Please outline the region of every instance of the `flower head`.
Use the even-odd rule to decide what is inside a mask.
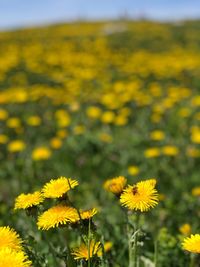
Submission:
[[[130,185],[125,189],[121,195],[120,199],[121,205],[126,207],[131,210],[140,210],[141,212],[148,211],[149,209],[154,207],[158,202],[158,193],[156,189],[155,188],[155,179],[152,179],[148,180],[139,182],[135,185],[131,186]]]
[[[15,230],[12,229],[8,226],[3,226],[5,227],[0,227],[0,249],[4,248],[6,247],[11,249],[14,250],[18,251],[22,249],[22,241],[18,234],[17,234]]]
[[[44,199],[40,191],[35,191],[37,192],[25,194],[21,194],[16,198],[15,202],[15,206],[14,208],[15,210],[20,209],[27,209],[38,205],[43,202]]]
[[[183,249],[193,253],[200,253],[200,234],[197,234],[193,235],[189,236],[191,237],[186,237],[183,241],[182,245]]]
[[[186,223],[182,225],[181,225],[179,229],[179,230],[181,233],[182,234],[186,236],[188,236],[191,232],[191,228],[190,224]]]
[[[195,196],[200,196],[200,186],[196,187],[195,186],[192,190],[192,195]]]
[[[134,165],[132,165],[128,167],[128,173],[133,176],[137,175],[140,171],[138,167]]]
[[[97,209],[95,208],[92,209],[83,211],[80,212],[80,216],[82,220],[86,220],[91,218],[97,213]]]
[[[8,144],[8,151],[11,152],[16,153],[14,152],[19,152],[24,150],[26,146],[24,142],[20,140],[15,140],[11,142]]]
[[[31,265],[31,261],[29,261],[27,256],[21,251],[16,251],[9,248],[2,248],[4,249],[0,249],[0,267],[30,267]]]
[[[117,195],[120,195],[125,187],[127,182],[127,179],[123,176],[118,176],[120,177],[116,177],[112,179],[107,180],[104,184],[104,186],[105,190],[106,190],[113,193]]]
[[[95,240],[91,240],[90,243],[89,247],[88,244],[84,243],[81,244],[80,247],[77,248],[73,250],[72,254],[76,260],[84,259],[87,260],[90,258],[95,257],[93,256],[98,256],[99,251],[101,251],[101,247],[100,242],[95,242]]]
[[[62,177],[59,178],[54,180],[55,179],[50,180],[50,182],[46,183],[42,190],[43,196],[46,198],[59,198],[63,196],[65,194],[71,189],[78,185],[78,181],[74,180],[70,178]]]
[[[42,146],[44,147],[39,147],[34,149],[32,153],[32,159],[36,161],[42,160],[46,160],[50,158],[52,153],[50,149],[47,147]]]
[[[37,224],[39,229],[45,230],[49,230],[50,228],[54,228],[59,226],[68,224],[69,223],[74,223],[79,221],[79,216],[77,210],[71,207],[66,206],[62,205],[58,205],[49,209],[39,216]]]

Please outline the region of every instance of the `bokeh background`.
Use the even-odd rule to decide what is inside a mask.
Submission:
[[[200,2],[196,0],[158,1],[81,0],[69,1],[38,0],[34,1],[16,0],[0,0],[0,197],[0,224],[13,226],[34,247],[33,254],[41,251],[43,258],[33,266],[57,266],[37,227],[28,220],[25,214],[13,211],[14,200],[17,195],[40,189],[46,181],[61,176],[72,177],[79,180],[80,186],[71,196],[74,202],[82,208],[97,207],[100,211],[97,217],[97,224],[105,239],[112,241],[113,245],[108,266],[122,266],[127,263],[126,241],[120,233],[122,221],[118,205],[113,196],[103,190],[103,183],[108,178],[124,175],[131,184],[143,179],[156,178],[160,197],[159,205],[148,218],[143,219],[146,232],[144,252],[144,256],[150,259],[154,258],[154,249],[150,240],[159,237],[159,266],[188,266],[188,257],[183,252],[179,244],[181,235],[197,232],[199,228],[200,164],[200,18]],[[48,234],[56,245],[57,238],[55,233]],[[61,234],[60,243],[61,248],[64,243]]]

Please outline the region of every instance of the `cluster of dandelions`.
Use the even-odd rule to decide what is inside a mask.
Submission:
[[[129,248],[129,267],[135,266],[139,266],[138,244],[138,234],[140,231],[140,227],[139,212],[146,212],[153,208],[158,204],[159,200],[159,195],[155,187],[157,182],[156,183],[156,179],[149,179],[145,181],[141,181],[133,185],[127,185],[127,180],[124,176],[120,176],[107,180],[104,184],[104,188],[108,191],[113,193],[119,200],[122,206],[128,209],[127,216],[127,232]],[[200,253],[200,234],[195,234],[185,238],[182,243],[182,248],[187,251],[193,253]],[[135,211],[135,216],[133,224],[130,220],[132,217],[130,216],[132,211]],[[156,267],[157,262],[154,262]]]
[[[19,195],[15,201],[15,210],[22,209],[36,218],[37,224],[39,230],[49,230],[53,228],[62,227],[77,229],[81,240],[79,247],[68,250],[73,257],[73,258],[81,263],[85,262],[89,266],[99,266],[100,262],[106,262],[105,253],[111,249],[112,243],[108,242],[102,243],[103,237],[101,237],[97,234],[95,225],[92,217],[97,213],[97,208],[92,208],[88,210],[84,210],[78,209],[70,199],[68,192],[78,186],[78,181],[70,178],[60,177],[61,178],[49,180],[51,182],[46,183],[41,190],[32,193]],[[117,198],[125,215],[127,226],[127,241],[129,256],[129,267],[135,267],[139,265],[141,260],[139,253],[138,245],[141,245],[139,241],[142,227],[140,221],[140,213],[146,213],[155,207],[159,201],[159,195],[156,186],[157,182],[154,178],[138,182],[133,185],[127,185],[127,179],[123,176],[119,176],[105,181],[104,185],[104,189],[114,194]],[[184,239],[182,245],[183,249],[193,253],[200,253],[200,235],[196,234]],[[57,204],[44,211],[43,202],[49,199],[55,199]],[[21,266],[29,266],[30,264],[25,255],[22,253],[26,265],[18,265]]]
[[[101,243],[95,231],[95,227],[92,218],[97,212],[97,208],[92,208],[88,210],[82,210],[77,208],[71,201],[69,197],[68,192],[77,186],[78,186],[78,181],[73,179],[64,177],[59,178],[50,180],[50,182],[46,183],[40,191],[33,192],[28,194],[20,194],[15,200],[15,210],[21,209],[26,210],[27,214],[33,214],[37,221],[37,225],[39,230],[49,230],[53,228],[62,227],[70,227],[77,230],[81,237],[81,242],[80,246],[71,250],[70,252],[73,256],[75,260],[81,260],[89,262],[91,264],[99,260],[97,258],[103,258],[104,251],[109,251],[112,245],[110,242]],[[40,212],[43,202],[48,199],[55,199],[58,203],[45,211]]]
[[[8,226],[3,226],[1,227],[0,228],[0,267],[31,267],[32,265],[31,261],[28,258],[28,257],[24,251],[23,246],[23,241],[20,237],[16,232],[16,231]]]

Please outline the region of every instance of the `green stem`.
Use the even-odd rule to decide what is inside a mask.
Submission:
[[[138,238],[139,228],[138,230],[139,224],[139,216],[140,215],[136,214],[136,219],[134,229],[134,245],[133,243],[134,247],[134,265],[132,266],[137,267],[139,251],[138,253]]]
[[[158,261],[158,240],[156,239],[154,243],[154,266],[157,267]]]
[[[190,262],[189,267],[195,267],[195,255],[194,254],[190,254]]]
[[[88,233],[88,267],[91,267],[90,250],[90,238],[91,224],[90,218],[89,218]]]
[[[136,213],[136,218],[134,227],[134,231],[133,233],[133,228],[130,221],[129,220],[129,216],[127,213],[127,234],[128,238],[129,256],[129,267],[137,267],[138,259],[138,245],[137,247],[138,239],[138,234],[139,230],[138,227],[139,221],[139,217]]]

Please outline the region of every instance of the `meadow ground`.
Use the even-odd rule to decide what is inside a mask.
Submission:
[[[117,21],[88,23],[82,22],[0,33],[0,216],[0,267],[43,267],[74,266],[103,267],[173,267],[199,266],[200,238],[199,218],[200,214],[200,27],[200,21],[164,24],[145,21],[135,22],[123,20]],[[192,234],[197,234],[191,239],[185,239]],[[104,181],[121,176],[115,180]],[[15,229],[19,236],[14,232],[10,228]],[[20,237],[24,240],[22,246]]]

